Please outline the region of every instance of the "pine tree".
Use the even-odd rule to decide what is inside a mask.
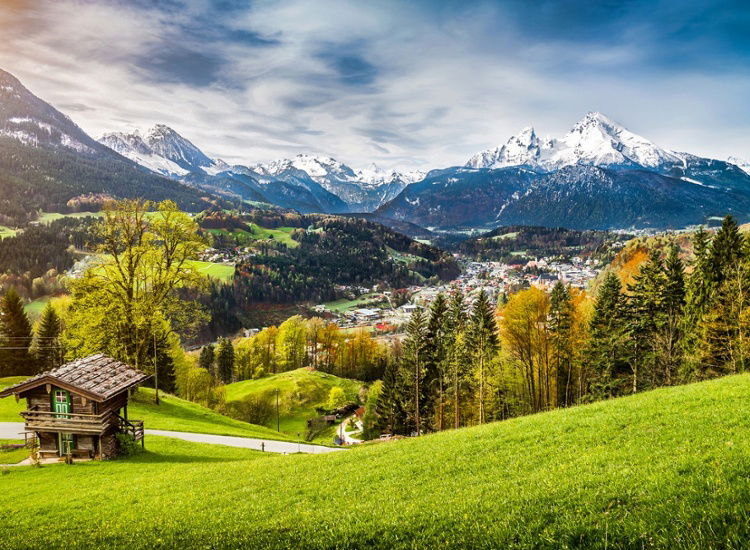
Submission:
[[[14,375],[32,375],[35,370],[34,362],[29,350],[32,343],[32,334],[31,325],[23,307],[23,303],[15,288],[11,287],[0,301],[0,340],[3,349],[0,358],[0,373],[5,376]]]
[[[234,349],[231,341],[227,338],[220,338],[218,344],[216,354],[216,361],[217,371],[220,379],[224,384],[228,384],[233,381],[234,373]]]
[[[639,388],[656,385],[654,377],[656,371],[654,341],[657,332],[663,324],[663,302],[666,279],[659,250],[655,249],[650,252],[648,261],[642,265],[632,284],[628,286],[629,296],[627,300],[625,332],[629,364],[632,372],[632,393],[636,393]]]
[[[424,375],[424,364],[426,359],[427,329],[424,313],[418,308],[412,315],[406,329],[406,336],[403,346],[404,351],[402,361],[402,385],[405,390],[403,398],[411,400],[411,406],[407,408],[410,412],[410,422],[417,436],[423,432],[421,412],[424,389],[422,384]]]
[[[215,375],[214,362],[214,346],[210,344],[202,347],[199,357],[199,366],[207,371],[213,375]]]
[[[449,372],[452,396],[452,403],[454,419],[453,423],[455,429],[460,427],[460,399],[462,388],[466,375],[467,352],[466,343],[466,329],[468,318],[462,292],[455,292],[451,298],[446,317],[446,358]]]
[[[549,327],[556,374],[557,396],[557,406],[567,406],[572,403],[572,390],[571,386],[573,370],[572,327],[573,306],[569,288],[559,280],[553,288],[550,297],[550,304]]]
[[[726,277],[730,276],[735,266],[739,263],[743,250],[743,238],[739,231],[736,221],[731,215],[727,215],[724,219],[721,227],[712,240],[709,252],[709,257],[708,270],[709,280],[717,287],[721,285]]]
[[[375,409],[377,417],[377,428],[382,433],[400,433],[400,426],[404,422],[399,422],[398,418],[400,410],[399,403],[400,404],[398,370],[398,363],[394,361],[389,361],[386,366],[385,372],[383,377],[381,389]]]
[[[621,382],[620,377],[622,369],[625,365],[623,349],[624,317],[625,307],[624,298],[621,292],[621,284],[617,274],[608,271],[598,291],[590,324],[590,339],[586,357],[591,379],[590,390],[592,398],[603,397],[609,397],[619,393]]]
[[[747,332],[745,311],[750,303],[750,268],[748,264],[745,240],[739,232],[736,222],[731,216],[726,216],[720,229],[712,241],[709,250],[709,273],[712,278],[713,288],[704,312],[697,325],[697,329],[699,337],[697,342],[699,363],[698,370],[699,377],[703,377],[744,371],[746,362]]]
[[[426,425],[430,424],[438,430],[444,430],[444,395],[447,372],[446,363],[447,346],[446,335],[446,326],[447,304],[443,293],[438,293],[430,308],[429,319],[427,325],[427,334],[424,376],[425,399],[422,408],[422,416],[425,420]]]
[[[682,361],[683,320],[686,301],[686,293],[683,263],[679,256],[679,247],[673,243],[665,263],[664,270],[665,278],[662,305],[663,309],[660,329],[658,334],[657,343],[659,349],[658,358],[663,367],[663,375],[662,384],[672,385],[674,375]]]
[[[499,348],[499,341],[496,320],[486,292],[482,288],[473,306],[468,329],[468,344],[478,370],[479,388],[478,394],[479,408],[479,424],[484,423],[486,415],[485,407],[487,371],[490,361]]]
[[[62,322],[51,303],[48,303],[42,313],[37,331],[35,335],[35,353],[39,370],[44,371],[50,370],[61,363],[63,355],[59,338],[62,331]]]

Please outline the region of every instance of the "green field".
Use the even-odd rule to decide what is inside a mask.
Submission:
[[[23,443],[23,440],[6,440],[0,439],[0,464],[15,464],[29,457],[29,452],[26,448],[14,449],[3,449],[2,446],[10,444],[16,444]]]
[[[104,215],[100,212],[85,212],[67,213],[45,212],[41,212],[37,219],[38,222],[44,224],[48,224],[54,221],[64,218],[85,218],[87,217],[100,218]]]
[[[290,248],[295,248],[299,246],[299,242],[292,239],[291,234],[298,228],[288,227],[281,227],[274,229],[270,229],[264,228],[254,223],[250,223],[251,231],[247,231],[240,229],[235,229],[230,231],[225,229],[209,229],[205,231],[215,235],[220,234],[231,235],[239,240],[240,244],[245,245],[252,245],[255,241],[271,239],[284,244]]]
[[[212,278],[225,281],[231,281],[233,278],[235,269],[233,265],[215,263],[199,261],[196,260],[189,262],[197,268],[200,273]]]
[[[371,445],[327,455],[272,456],[217,446],[205,446],[151,437],[145,454],[127,460],[10,469],[0,480],[0,546],[7,548],[438,548],[745,548],[750,537],[750,375],[743,375],[682,387],[663,389],[634,396],[418,438]]]
[[[323,304],[331,311],[337,313],[341,313],[364,307],[365,304],[373,300],[374,296],[379,295],[379,293],[366,293],[352,300],[344,298]]]
[[[53,298],[50,296],[43,296],[25,304],[24,309],[27,314],[33,320],[39,317],[47,304]]]
[[[278,388],[280,399],[280,410],[279,421],[281,432],[295,439],[298,433],[305,434],[307,420],[317,416],[316,407],[325,407],[331,388],[337,386],[342,388],[349,401],[356,402],[359,390],[362,385],[360,381],[342,378],[318,371],[302,368],[296,370],[285,372],[255,380],[247,380],[231,384],[226,386],[226,399],[228,403],[240,400],[249,395],[256,395],[262,393],[273,393]],[[335,431],[331,428],[313,440],[315,442],[332,444]],[[271,423],[272,429],[276,427],[275,417]]]
[[[2,238],[12,237],[16,235],[18,231],[9,227],[0,225],[0,240],[4,239]]]
[[[20,411],[25,409],[25,399],[17,403],[13,397],[7,397],[9,398],[0,399],[0,422],[22,422],[23,420],[19,413]],[[18,383],[26,379],[27,377],[22,376],[20,377],[10,377],[0,378],[0,390]]]

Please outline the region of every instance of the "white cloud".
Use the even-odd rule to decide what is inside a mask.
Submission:
[[[737,116],[750,90],[750,80],[741,73],[716,76],[700,69],[662,70],[646,64],[651,44],[644,30],[626,33],[627,41],[607,41],[597,45],[531,35],[520,30],[500,6],[488,2],[450,10],[427,3],[300,1],[254,3],[252,9],[230,15],[210,12],[210,2],[190,2],[189,9],[166,12],[119,3],[98,3],[61,0],[23,9],[0,8],[0,26],[9,31],[0,46],[0,67],[14,73],[37,95],[59,107],[92,135],[166,122],[210,154],[231,162],[252,163],[303,152],[327,153],[357,167],[374,161],[385,166],[434,167],[462,163],[475,151],[503,142],[521,127],[534,123],[539,133],[562,134],[588,110],[599,110],[665,147],[722,157],[750,152],[747,115]],[[195,52],[195,83],[189,78],[190,52]],[[251,33],[247,41],[231,38],[234,33]],[[343,74],[350,64],[364,73]],[[208,37],[207,24],[220,31]],[[152,62],[161,55],[170,66]]]

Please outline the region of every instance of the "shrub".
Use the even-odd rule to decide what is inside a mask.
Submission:
[[[142,452],[142,446],[137,442],[133,436],[129,434],[120,433],[116,435],[118,447],[118,456],[126,457],[133,456]]]
[[[268,391],[249,395],[238,401],[232,402],[228,405],[230,416],[253,424],[264,425],[268,424],[275,417],[275,400],[273,391]]]

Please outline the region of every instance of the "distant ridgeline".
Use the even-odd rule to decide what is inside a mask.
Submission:
[[[611,261],[622,244],[633,236],[609,231],[586,230],[582,231],[562,228],[552,228],[533,226],[503,226],[483,235],[463,241],[457,247],[458,251],[473,259],[479,260],[500,261],[509,263],[525,261],[537,258],[557,256],[568,258],[578,256],[586,258],[591,257],[605,261]]]

